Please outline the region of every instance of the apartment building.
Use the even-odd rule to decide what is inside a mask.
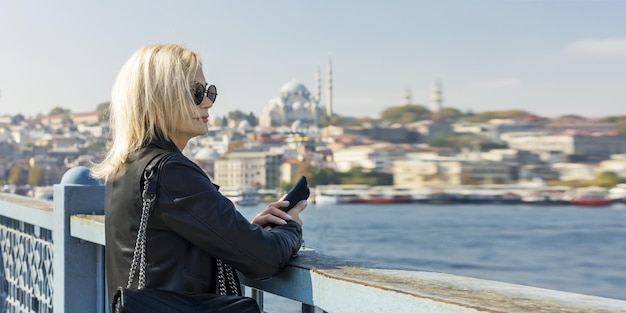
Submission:
[[[610,159],[599,162],[599,171],[609,171],[613,172],[622,177],[626,177],[626,154],[621,154],[617,155],[612,155]]]
[[[602,157],[607,158],[613,154],[626,153],[626,137],[619,135],[597,134],[582,134],[575,132],[565,132],[561,134],[553,134],[546,132],[527,132],[525,133],[510,133],[502,135],[502,140],[506,142],[511,149],[538,152],[560,152],[566,155],[585,155]]]
[[[279,185],[279,168],[282,158],[281,154],[276,154],[265,152],[234,151],[228,154],[219,159],[215,160],[214,171],[214,182],[219,185],[225,187],[249,187],[271,189],[276,189]]]
[[[501,184],[512,183],[516,181],[516,165],[512,163],[483,160],[473,160],[454,157],[445,157],[434,157],[398,160],[393,163],[393,168],[394,186],[402,188],[416,189],[426,187],[451,186],[479,184],[487,183],[494,184]]]
[[[400,149],[396,145],[384,144],[376,144],[378,145],[354,146],[341,149],[333,150],[333,157],[336,168],[339,171],[347,171],[354,167],[359,167],[380,172],[391,172],[392,166],[392,162],[396,160],[404,159],[406,155],[407,151]]]

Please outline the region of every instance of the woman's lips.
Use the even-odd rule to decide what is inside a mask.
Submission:
[[[207,115],[205,116],[203,116],[195,118],[194,119],[198,120],[202,120],[204,122],[208,122],[209,116]]]

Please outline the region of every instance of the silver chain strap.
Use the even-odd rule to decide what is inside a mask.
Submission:
[[[151,206],[156,198],[156,194],[152,194],[148,195],[148,185],[150,180],[154,174],[154,171],[144,171],[144,184],[142,194],[142,210],[138,233],[134,251],[128,280],[126,288],[131,288],[133,279],[137,268],[137,264],[139,263],[138,289],[142,289],[145,287],[146,265],[146,230]]]
[[[145,288],[147,263],[146,258],[146,234],[147,224],[151,208],[156,198],[156,193],[148,194],[148,187],[150,180],[154,174],[154,170],[144,171],[144,183],[142,193],[142,210],[138,233],[130,269],[129,276],[126,288],[131,288],[133,279],[139,262],[138,290]],[[227,295],[226,282],[225,276],[227,276],[230,289],[235,295],[239,295],[239,290],[234,275],[235,275],[230,265],[224,263],[219,259],[217,259],[218,281],[220,295]]]
[[[219,290],[219,294],[221,295],[225,295],[227,294],[225,282],[224,271],[223,265],[221,260],[217,259],[218,280]]]

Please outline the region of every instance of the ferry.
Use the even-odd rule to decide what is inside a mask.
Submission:
[[[619,183],[614,187],[608,190],[608,196],[613,202],[620,203],[625,203],[626,201],[626,184],[622,183]]]
[[[357,201],[357,203],[370,204],[390,204],[409,203],[413,202],[413,196],[406,190],[399,189],[393,188],[388,188],[380,186],[376,187],[373,187],[361,197]]]
[[[322,186],[317,186],[311,195],[312,199],[316,205],[330,205],[334,204],[357,203],[360,198],[366,193],[369,188],[367,185],[326,185]]]
[[[247,195],[235,200],[235,204],[239,206],[257,206],[259,203],[259,201],[257,197],[251,195],[249,196],[247,196]]]
[[[220,192],[238,206],[255,206],[259,204],[258,195],[258,190],[252,188],[248,188],[240,187],[234,188],[221,188]]]
[[[605,206],[610,204],[614,201],[609,197],[605,188],[597,187],[588,187],[584,188],[578,188],[574,193],[570,201],[571,204],[581,206]]]

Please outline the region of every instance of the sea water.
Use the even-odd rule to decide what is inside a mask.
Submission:
[[[626,300],[626,204],[616,204],[600,207],[511,205],[433,204],[342,204],[321,206],[309,205],[301,215],[304,222],[304,238],[306,246],[320,253],[350,260],[374,262],[405,267],[410,269],[432,271],[611,298]],[[262,204],[256,207],[243,207],[238,209],[250,219],[266,206]],[[278,311],[267,307],[271,303],[270,298],[265,305],[268,312]]]

